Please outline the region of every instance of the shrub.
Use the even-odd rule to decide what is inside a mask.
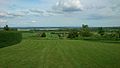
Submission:
[[[119,34],[112,32],[114,33],[111,33],[107,34],[109,33],[104,34],[104,37],[103,35],[104,39],[111,40],[119,40]]]
[[[67,38],[73,39],[79,36],[78,32],[71,32],[69,33]]]
[[[0,32],[0,48],[5,47],[16,44],[20,42],[21,42],[22,38],[22,34],[19,32]]]

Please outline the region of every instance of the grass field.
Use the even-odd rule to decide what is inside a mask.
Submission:
[[[118,44],[109,43],[93,42],[88,41],[74,40],[39,40],[25,39],[19,44],[3,48],[0,49],[0,68],[120,68],[120,45]]]

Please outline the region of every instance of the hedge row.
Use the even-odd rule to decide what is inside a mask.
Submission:
[[[10,46],[18,43],[21,42],[22,38],[22,34],[19,32],[0,32],[0,48]]]

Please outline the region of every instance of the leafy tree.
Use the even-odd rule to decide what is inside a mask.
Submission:
[[[82,28],[88,28],[88,25],[86,25],[82,24]]]
[[[119,29],[116,33],[117,33],[119,37],[120,39],[120,31]]]
[[[9,31],[10,29],[7,24],[4,28],[5,31]]]
[[[87,37],[91,36],[91,33],[89,28],[88,25],[84,25],[83,23],[82,28],[80,32],[80,35],[84,37]]]
[[[120,39],[120,31],[119,30],[114,32],[114,36],[116,40],[119,39]]]
[[[105,33],[105,32],[101,26],[98,30],[98,35],[99,33],[102,37]]]
[[[41,37],[46,37],[46,33],[42,33]]]

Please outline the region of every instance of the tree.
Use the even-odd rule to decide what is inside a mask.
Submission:
[[[46,37],[46,33],[42,33],[41,37]]]
[[[82,28],[88,28],[88,25],[86,25],[82,24]]]
[[[120,31],[118,30],[114,32],[114,35],[113,35],[116,40],[120,39]]]
[[[91,35],[91,33],[89,28],[88,25],[84,25],[83,23],[82,28],[80,32],[81,36],[86,37],[92,36]]]
[[[9,31],[10,29],[7,24],[4,28],[5,31]]]
[[[117,33],[119,37],[120,39],[120,31],[119,29],[116,33]]]
[[[99,33],[102,37],[105,33],[105,32],[101,26],[98,30],[98,35]]]

